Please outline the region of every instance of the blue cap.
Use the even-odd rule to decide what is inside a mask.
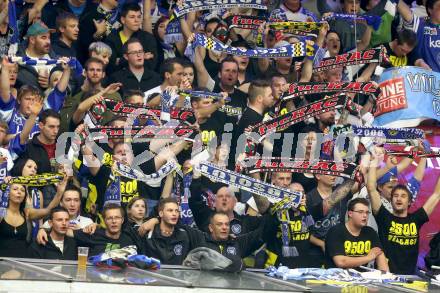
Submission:
[[[382,185],[391,181],[392,181],[394,177],[396,181],[397,179],[397,167],[393,167],[392,169],[387,172],[381,177],[377,180],[377,183],[378,185]]]
[[[26,37],[35,36],[51,32],[47,26],[43,23],[39,22],[34,22],[28,29],[26,35]]]

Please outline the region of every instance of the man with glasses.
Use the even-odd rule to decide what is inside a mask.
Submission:
[[[350,201],[347,208],[348,219],[345,224],[342,223],[330,229],[327,235],[325,243],[326,268],[337,267],[346,269],[351,268],[355,268],[375,262],[378,269],[386,271],[389,271],[388,263],[381,246],[378,235],[371,227],[367,226],[368,218],[370,214],[368,200],[361,198],[357,198]]]
[[[118,82],[123,84],[119,92],[126,93],[130,90],[138,90],[144,92],[161,84],[160,76],[155,72],[144,66],[144,49],[141,43],[138,39],[131,37],[123,46],[123,56],[129,65],[110,76],[111,82]]]
[[[81,230],[77,230],[73,231],[73,236],[77,242],[78,246],[85,246],[90,248],[89,255],[92,256],[131,245],[135,245],[138,247],[138,253],[143,253],[139,249],[142,249],[141,241],[137,233],[130,228],[122,229],[122,225],[124,221],[124,210],[119,204],[109,203],[104,208],[102,213],[106,228],[99,228],[92,234],[88,234]],[[70,236],[70,230],[67,235]]]

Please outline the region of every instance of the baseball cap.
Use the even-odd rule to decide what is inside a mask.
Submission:
[[[386,184],[387,183],[391,181],[397,181],[397,167],[394,167],[383,175],[382,177],[377,180],[377,184],[380,185]]]
[[[35,36],[52,32],[44,23],[38,22],[34,22],[28,29],[26,35],[26,37]]]

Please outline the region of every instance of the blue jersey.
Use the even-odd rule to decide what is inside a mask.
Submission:
[[[422,56],[423,60],[431,67],[434,72],[440,72],[440,28],[436,25],[431,23],[429,19],[425,19],[414,15],[412,23],[405,23],[405,27],[413,30],[417,35],[418,44],[417,44],[416,48],[418,56]]]

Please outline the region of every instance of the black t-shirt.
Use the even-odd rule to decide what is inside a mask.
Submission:
[[[268,259],[271,265],[279,266],[281,264],[290,268],[311,267],[312,263],[309,253],[310,245],[310,233],[308,225],[313,224],[306,221],[305,220],[306,215],[301,214],[295,216],[293,211],[289,209],[289,218],[283,213],[280,219],[288,221],[289,237],[289,247],[295,247],[298,252],[298,256],[284,257],[282,254],[282,248],[283,244],[282,239],[282,228],[281,223],[276,215],[274,217],[274,223],[272,224],[276,229],[276,237],[272,237],[267,240],[266,247],[268,251]],[[273,259],[270,258],[277,258]]]
[[[335,226],[345,221],[345,215],[347,208],[347,203],[351,195],[349,195],[339,202],[324,216],[323,209],[323,200],[318,191],[316,187],[310,192],[306,194],[307,202],[307,209],[310,213],[315,221],[314,225],[310,229],[311,233],[316,237],[322,240],[324,240],[330,229]],[[313,255],[313,260],[315,261],[314,266],[320,266],[323,264],[324,256],[322,251],[320,247],[312,245],[311,250],[311,255]]]
[[[381,44],[386,48],[389,59],[390,64],[384,65],[382,65],[383,67],[388,68],[392,67],[409,66],[413,66],[415,61],[419,59],[416,52],[418,50],[414,49],[407,55],[403,56],[396,56],[394,52],[391,48],[389,44],[390,43],[388,43]]]
[[[227,118],[226,114],[217,110],[213,113],[211,115],[206,121],[200,124],[200,132],[202,143],[203,143],[203,147],[207,147],[212,139],[217,138],[217,144],[219,144],[221,139],[222,134],[224,131],[224,126],[226,122]]]
[[[105,230],[100,228],[96,230],[94,234],[90,235],[85,233],[81,230],[74,230],[74,237],[77,242],[78,246],[85,246],[90,248],[89,256],[94,256],[104,252],[110,251],[115,249],[119,249],[131,245],[137,245],[136,240],[132,237],[130,233],[126,233],[125,231],[121,232],[120,237],[117,239],[110,238],[105,234]]]
[[[401,274],[413,274],[415,270],[418,256],[419,240],[420,227],[429,220],[428,216],[423,208],[419,208],[418,210],[404,218],[395,216],[392,214],[382,205],[375,216],[378,226],[378,232],[383,245],[385,254],[389,261],[389,268],[392,273]]]
[[[310,192],[317,187],[317,182],[316,178],[312,175],[311,177],[304,175],[306,174],[300,173],[293,173],[292,176],[292,182],[296,182],[301,184],[303,187],[306,194]]]
[[[347,230],[346,225],[342,223],[330,229],[325,241],[326,261],[326,267],[328,268],[337,267],[333,261],[333,257],[339,255],[353,257],[367,256],[372,248],[377,247],[382,248],[377,233],[371,227],[367,226],[363,227],[358,237],[353,235]]]
[[[263,116],[254,110],[248,107],[244,110],[243,114],[233,132],[233,138],[231,144],[229,159],[229,168],[234,169],[235,165],[235,159],[236,155],[244,152],[246,150],[242,149],[237,150],[237,147],[241,148],[245,146],[243,144],[247,141],[243,139],[245,138],[240,138],[243,134],[246,128],[250,126],[250,125],[254,125],[259,123],[263,121]],[[259,151],[261,151],[261,145],[258,146],[260,147]]]
[[[231,99],[232,100],[219,109],[220,111],[225,113],[227,116],[226,122],[235,124],[239,120],[242,115],[244,110],[247,106],[247,94],[243,92],[238,89],[234,89],[234,92],[228,94]],[[216,83],[214,87],[213,92],[223,92],[218,83]]]

